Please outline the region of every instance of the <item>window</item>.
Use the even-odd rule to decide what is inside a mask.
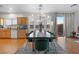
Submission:
[[[4,25],[16,25],[17,24],[17,20],[13,18],[7,18],[6,20],[5,18]]]
[[[16,19],[12,19],[12,25],[16,25],[17,24],[17,20]]]
[[[11,20],[10,19],[6,19],[4,24],[7,25],[12,25]]]
[[[3,19],[0,19],[1,23],[2,26],[4,21]]]
[[[63,24],[64,22],[64,17],[62,16],[57,16],[57,24]]]

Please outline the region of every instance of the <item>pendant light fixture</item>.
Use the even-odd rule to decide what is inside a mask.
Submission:
[[[42,9],[43,5],[41,3],[38,7],[39,11],[39,19],[41,23],[42,20]]]

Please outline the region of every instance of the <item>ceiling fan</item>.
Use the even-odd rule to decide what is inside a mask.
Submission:
[[[73,4],[69,7],[73,7],[79,5],[77,4]]]

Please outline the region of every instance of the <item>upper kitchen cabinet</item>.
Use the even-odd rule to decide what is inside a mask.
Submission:
[[[17,17],[17,24],[20,25],[28,24],[28,21],[27,17]]]

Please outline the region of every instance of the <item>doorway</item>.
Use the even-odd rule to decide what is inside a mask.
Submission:
[[[66,40],[65,35],[65,27],[64,16],[57,16],[56,19],[56,32],[57,38],[57,42],[61,48],[65,50],[66,48],[66,44],[65,46],[66,42],[65,38]]]
[[[57,29],[56,27],[57,33],[58,38],[59,37],[63,37],[64,33],[64,16],[57,16],[56,19],[56,25]]]

